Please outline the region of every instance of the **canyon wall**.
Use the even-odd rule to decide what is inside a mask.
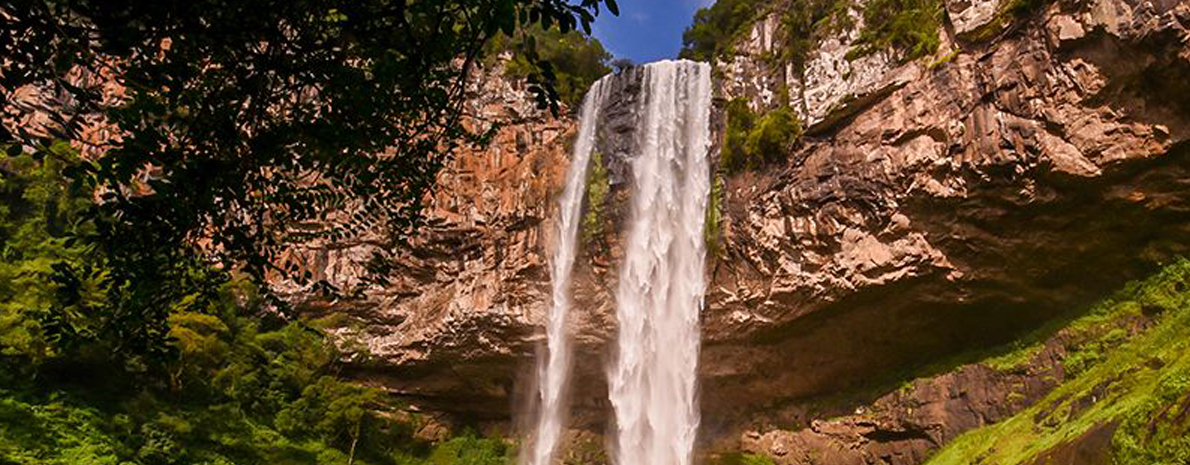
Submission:
[[[1008,14],[1008,0],[948,0],[939,53],[909,62],[891,50],[848,60],[858,35],[853,31],[831,37],[812,50],[803,73],[767,61],[780,34],[779,11],[756,22],[732,55],[716,64],[718,102],[744,96],[758,111],[770,107],[784,91],[808,131],[784,162],[726,177],[716,255],[708,259],[701,366],[705,448],[747,447],[795,464],[828,443],[853,452],[820,463],[915,463],[956,434],[1013,413],[1002,386],[1015,383],[972,366],[929,382],[907,394],[918,402],[941,406],[928,416],[864,414],[907,405],[870,386],[959,352],[999,344],[1076,309],[1125,281],[1142,275],[1190,248],[1190,4],[1174,0],[1065,0],[1049,3],[1023,15]],[[502,78],[477,79],[470,111],[483,119],[506,122],[490,147],[460,152],[443,173],[437,192],[427,200],[428,225],[402,255],[391,285],[371,288],[363,300],[325,302],[291,287],[292,298],[308,313],[347,315],[337,331],[346,346],[359,348],[352,363],[356,376],[406,398],[415,409],[508,426],[529,382],[532,359],[541,343],[548,300],[552,220],[576,125],[571,117],[554,118],[532,108],[524,90]],[[638,97],[640,89],[625,78],[608,105],[599,146],[608,188],[597,223],[604,233],[589,237],[576,269],[573,321],[579,360],[574,380],[575,428],[601,432],[608,411],[603,373],[615,328],[611,295],[616,275],[635,117],[616,104]],[[314,244],[298,252],[322,276],[340,284],[357,281],[370,243]],[[842,413],[851,418],[828,428],[816,421]],[[1035,399],[1053,384],[1030,386],[1025,399]],[[1038,361],[1034,370],[1052,370],[1053,365]],[[910,429],[908,422],[937,426]]]

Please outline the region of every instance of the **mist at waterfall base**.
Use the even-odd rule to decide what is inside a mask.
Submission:
[[[696,395],[696,372],[700,339],[698,319],[705,289],[703,274],[706,253],[703,232],[710,185],[710,169],[708,161],[711,86],[709,65],[687,61],[663,61],[642,66],[642,96],[638,99],[635,153],[631,154],[630,214],[623,236],[625,245],[616,292],[616,315],[619,327],[612,362],[607,371],[610,402],[614,411],[612,460],[618,465],[690,465],[699,422]],[[570,340],[565,328],[571,305],[570,278],[578,246],[578,226],[582,211],[586,173],[597,143],[600,108],[606,103],[608,82],[621,76],[606,76],[592,87],[583,104],[579,133],[559,207],[558,244],[551,261],[553,287],[552,305],[547,318],[547,351],[538,361],[537,419],[531,445],[521,457],[525,465],[550,465],[565,425],[565,390],[570,370]]]

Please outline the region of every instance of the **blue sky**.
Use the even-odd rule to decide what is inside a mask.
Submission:
[[[620,10],[620,17],[613,16],[604,9],[593,24],[593,35],[601,41],[605,48],[618,57],[626,57],[639,64],[669,58],[675,58],[681,47],[681,36],[683,31],[690,23],[696,10],[714,2],[714,0],[616,0]]]

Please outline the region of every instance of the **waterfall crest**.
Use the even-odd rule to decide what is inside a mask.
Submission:
[[[585,96],[580,118],[580,126],[563,192],[559,200],[559,216],[556,247],[551,258],[552,303],[547,318],[547,350],[545,356],[538,358],[537,414],[533,444],[522,457],[521,462],[530,465],[549,465],[562,432],[566,412],[563,405],[571,362],[570,336],[566,333],[567,316],[571,306],[570,281],[577,250],[578,235],[588,167],[595,142],[600,109],[603,104],[605,77],[596,82]]]
[[[616,465],[690,465],[699,419],[696,397],[696,372],[699,348],[699,312],[703,304],[705,248],[703,233],[710,184],[707,158],[711,96],[710,66],[688,61],[665,61],[644,66],[643,111],[638,130],[638,151],[632,160],[633,192],[623,261],[620,267],[617,294],[618,340],[615,360],[609,371],[609,397],[615,412],[616,448],[613,455]]]

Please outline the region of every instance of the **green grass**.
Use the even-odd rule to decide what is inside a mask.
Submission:
[[[1080,336],[1095,335],[1074,343],[1063,363],[1071,377],[1039,402],[1004,421],[966,433],[932,457],[927,464],[938,465],[981,463],[1009,465],[1025,463],[1050,449],[1080,436],[1095,426],[1119,422],[1112,443],[1112,452],[1117,464],[1183,463],[1190,458],[1190,445],[1185,436],[1185,411],[1190,393],[1190,293],[1186,290],[1190,276],[1190,262],[1182,260],[1147,280],[1131,284],[1084,317],[1073,321],[1065,330],[1077,341]],[[1138,314],[1146,309],[1150,312],[1163,311],[1156,326],[1130,339],[1122,329],[1111,328],[1111,322],[1122,316]],[[1004,356],[999,362],[1010,366],[1037,348],[1029,343]]]

